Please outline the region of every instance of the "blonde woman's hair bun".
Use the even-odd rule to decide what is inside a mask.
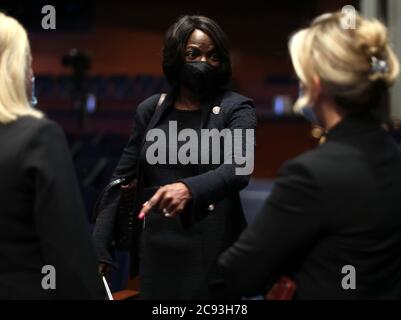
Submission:
[[[298,31],[291,39],[289,43],[289,48],[294,68],[305,89],[304,94],[295,104],[295,109],[299,109],[304,105],[313,103],[313,95],[314,77],[318,76],[327,93],[332,96],[338,105],[350,111],[359,111],[377,106],[388,88],[394,84],[399,74],[399,62],[391,46],[388,31],[385,25],[377,19],[367,19],[356,13],[356,29],[344,29],[342,22],[344,15],[341,11],[321,15],[315,19],[309,27]]]

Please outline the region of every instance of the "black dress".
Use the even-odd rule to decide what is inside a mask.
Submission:
[[[63,132],[58,126],[49,120],[30,117],[22,117],[10,124],[0,124],[0,287],[0,299],[104,299],[105,293],[97,273],[97,269],[95,257],[90,239],[88,224],[79,192],[72,163]],[[43,290],[42,280],[48,272],[42,275],[42,268],[48,265],[54,266],[56,273],[55,290]]]
[[[141,285],[141,299],[185,299],[208,298],[205,276],[202,267],[201,230],[197,231],[185,223],[187,212],[182,213],[179,217],[171,219],[156,211],[152,211],[146,219],[141,241],[141,267],[140,271]],[[176,182],[181,179],[197,175],[198,169],[196,164],[181,165],[179,161],[175,164],[157,164],[151,165],[147,160],[146,153],[153,142],[146,142],[141,155],[142,168],[144,168],[144,175],[145,191],[148,197],[160,186]],[[187,142],[177,141],[177,148],[169,148],[169,125],[176,123],[178,133],[184,129],[191,129],[199,131],[201,120],[201,112],[180,110],[172,108],[163,118],[155,128],[164,131],[168,143],[162,145],[164,150],[158,150],[164,154],[168,161],[171,152],[176,152],[178,158],[177,151]]]

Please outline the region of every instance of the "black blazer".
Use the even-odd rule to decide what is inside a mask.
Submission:
[[[347,118],[330,131],[325,144],[285,164],[282,169],[264,209],[235,245],[221,255],[219,263],[227,285],[236,291],[246,295],[265,293],[282,274],[292,274],[297,284],[295,299],[401,299],[401,159],[400,148],[384,130],[369,116],[353,116]],[[343,266],[354,266],[356,273],[356,290],[343,290],[342,281],[348,273],[342,274]]]
[[[79,192],[70,155],[64,135],[59,127],[49,120],[30,117],[22,117],[10,124],[0,124],[0,237],[0,299],[105,299],[105,292],[98,276],[95,257],[91,242],[88,223]],[[41,285],[44,275],[41,269],[46,265],[55,266],[56,276],[56,290],[43,290]]]
[[[192,217],[192,223],[201,223],[205,225],[203,237],[205,251],[204,262],[204,268],[209,275],[209,279],[213,278],[217,255],[234,242],[246,225],[239,197],[239,191],[249,183],[249,176],[236,175],[235,170],[237,166],[235,164],[209,165],[198,164],[199,174],[181,181],[189,187],[193,197],[191,207]],[[143,102],[137,107],[134,117],[134,129],[117,167],[113,175],[112,180],[119,178],[138,179],[138,200],[143,189],[142,172],[138,164],[138,158],[144,143],[146,132],[156,126],[162,117],[174,104],[174,93],[169,93],[159,108],[155,109],[160,95],[154,95]],[[256,125],[256,116],[252,101],[250,99],[233,92],[225,92],[203,103],[201,117],[202,128],[209,129],[254,129]],[[99,261],[111,264],[113,260],[113,247],[112,240],[116,206],[119,198],[119,191],[112,195],[106,195],[110,200],[98,216],[93,238]],[[220,106],[221,113],[216,114],[212,111],[214,106]],[[235,152],[244,152],[245,144],[245,137],[242,138],[243,146]],[[138,267],[134,265],[132,271],[134,276]],[[135,206],[137,213],[140,203],[136,203]],[[137,228],[141,229],[141,225],[138,220]],[[133,251],[136,250],[136,242],[133,247]],[[135,263],[137,259],[130,259]],[[131,252],[136,256],[137,252]]]

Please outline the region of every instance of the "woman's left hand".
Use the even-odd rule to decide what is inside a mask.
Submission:
[[[171,217],[172,218],[184,211],[187,204],[191,198],[191,194],[187,186],[183,183],[179,182],[163,186],[158,190],[150,200],[143,204],[142,209],[138,217],[139,219],[143,219],[153,208],[157,209],[163,214],[167,217]]]

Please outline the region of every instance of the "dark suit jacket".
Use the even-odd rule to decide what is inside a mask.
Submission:
[[[64,135],[59,127],[49,120],[30,117],[22,117],[8,125],[0,124],[0,279],[0,299],[104,299],[105,293],[97,273],[96,261],[89,235],[89,228],[76,181],[71,159]],[[56,273],[56,290],[43,291],[42,280],[47,273],[42,275],[42,268],[46,265],[54,266]]]
[[[182,180],[189,188],[193,197],[191,208],[191,217],[192,223],[203,224],[204,269],[209,279],[213,278],[217,255],[234,242],[246,225],[239,197],[239,191],[248,184],[249,176],[235,175],[236,164],[216,164],[210,165],[198,164],[199,175]],[[156,126],[162,117],[174,105],[174,94],[170,93],[160,107],[156,108],[160,95],[151,96],[137,107],[134,117],[134,129],[112,179],[129,177],[129,179],[138,178],[138,199],[140,197],[143,186],[141,175],[142,171],[138,165],[139,156],[144,142],[146,132]],[[253,105],[250,99],[233,92],[225,92],[202,104],[202,129],[254,129],[256,125],[256,117]],[[111,199],[109,205],[105,205],[98,217],[94,237],[94,241],[99,261],[109,263],[113,262],[112,251],[113,226],[115,218],[115,209],[120,195],[116,191],[115,195],[108,195],[107,198]],[[220,106],[221,113],[216,114],[212,112],[214,106]],[[244,152],[245,140],[243,136],[243,146],[234,152]],[[138,209],[139,203],[134,206]],[[139,230],[142,226],[138,224]]]
[[[228,286],[238,292],[248,295],[266,292],[277,279],[285,273],[292,274],[297,284],[296,299],[386,299],[401,298],[401,162],[400,148],[384,130],[369,116],[349,116],[329,132],[327,142],[315,150],[306,153],[284,165],[262,212],[243,234],[235,245],[221,255],[219,262]],[[356,273],[356,290],[343,290],[342,281],[349,273],[341,273],[346,265],[354,266]]]

